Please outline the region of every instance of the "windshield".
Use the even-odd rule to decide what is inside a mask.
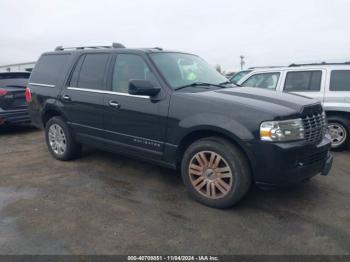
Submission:
[[[174,89],[195,83],[206,83],[210,84],[217,85],[224,82],[227,82],[227,78],[222,75],[218,72],[206,62],[198,56],[188,54],[178,53],[154,53],[150,55],[159,70],[170,86]]]
[[[230,82],[234,83],[235,84],[236,84],[245,76],[249,73],[253,71],[251,70],[247,70],[245,71],[241,71],[237,73],[234,75],[233,76],[230,80]]]

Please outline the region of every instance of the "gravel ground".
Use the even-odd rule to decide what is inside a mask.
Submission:
[[[292,188],[269,191],[263,191],[253,187],[246,198],[236,207],[226,210],[212,209],[197,203],[188,196],[177,172],[120,156],[91,149],[85,150],[82,158],[71,162],[60,162],[53,159],[49,154],[44,143],[43,132],[29,127],[1,128],[0,136],[0,254],[178,254],[350,254],[350,152],[335,153],[334,167],[329,176],[325,177],[318,176],[308,182]]]

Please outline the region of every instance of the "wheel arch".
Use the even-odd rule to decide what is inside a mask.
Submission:
[[[248,161],[248,164],[253,175],[253,178],[256,168],[254,164],[255,162],[254,157],[247,144],[239,139],[239,138],[224,130],[211,129],[207,127],[207,128],[200,129],[194,130],[185,135],[180,141],[176,154],[176,164],[178,169],[181,165],[181,160],[184,153],[189,146],[196,141],[203,138],[212,137],[219,137],[227,140],[234,144],[238,148],[242,151]]]
[[[348,121],[349,124],[350,120],[350,112],[344,111],[328,110],[326,110],[326,113],[327,117],[337,116],[339,117],[346,118],[344,119]]]
[[[47,122],[53,117],[58,116],[63,117],[61,118],[65,119],[64,115],[60,109],[56,106],[55,105],[47,104],[47,105],[43,111],[42,115],[41,115],[43,126],[45,127]]]

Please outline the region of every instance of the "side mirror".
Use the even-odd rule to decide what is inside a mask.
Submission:
[[[150,81],[146,80],[129,80],[129,94],[136,95],[150,96],[151,97],[157,95],[160,91],[160,87],[155,87]]]

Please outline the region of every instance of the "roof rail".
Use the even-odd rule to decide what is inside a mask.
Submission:
[[[101,49],[118,48],[125,48],[125,46],[119,43],[112,43],[112,45],[110,46],[85,46],[73,47],[69,47],[57,46],[55,49],[55,51],[74,50],[78,50],[93,49]]]
[[[256,69],[271,68],[276,68],[285,67],[283,66],[259,66],[255,67],[251,67],[247,69]]]
[[[346,65],[350,64],[350,61],[345,61],[347,62],[333,63],[322,62],[320,63],[313,63],[299,64],[293,63],[288,66],[291,67],[306,66],[321,65]]]

